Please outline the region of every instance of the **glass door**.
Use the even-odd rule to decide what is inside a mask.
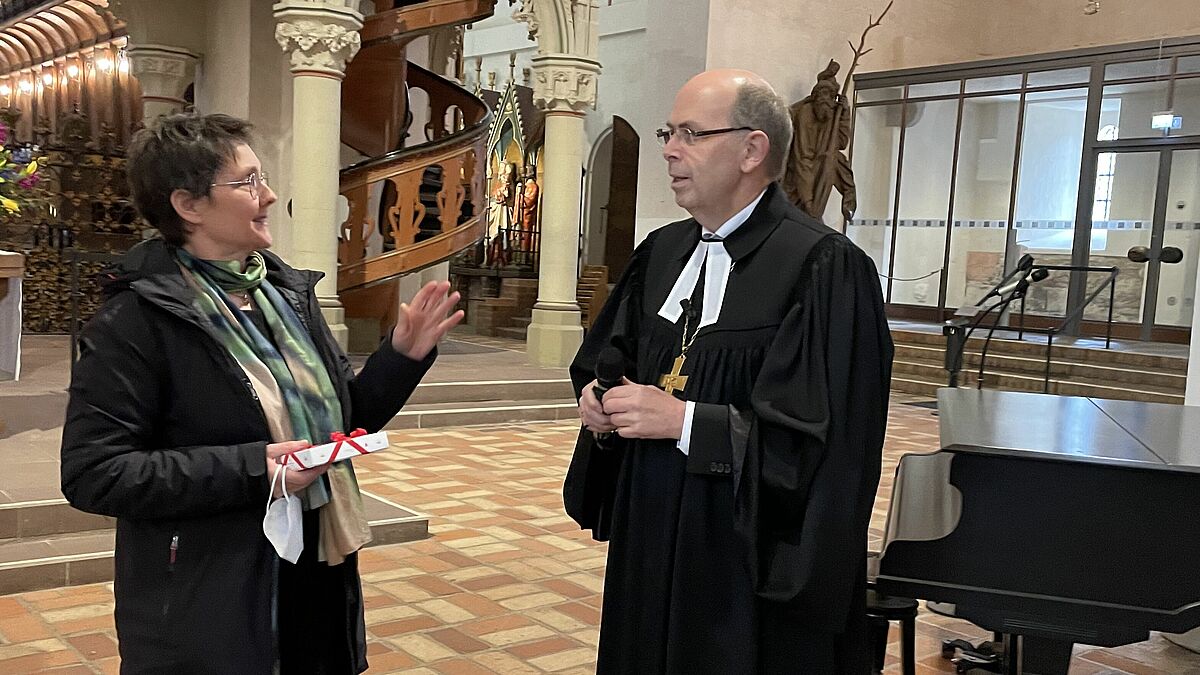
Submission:
[[[1098,151],[1096,187],[1092,210],[1090,266],[1119,268],[1112,316],[1115,322],[1139,325],[1140,339],[1151,340],[1155,326],[1183,328],[1191,327],[1196,286],[1197,260],[1200,255],[1200,173],[1200,149],[1165,149],[1126,151]],[[1103,294],[1084,311],[1085,319],[1105,321],[1109,306]],[[1088,275],[1088,293],[1108,276],[1100,272]]]
[[[1153,308],[1145,302],[1155,283],[1150,277],[1158,269],[1146,264],[1155,242],[1155,232],[1161,232],[1158,208],[1161,204],[1159,193],[1160,178],[1165,178],[1164,157],[1169,161],[1169,151],[1148,150],[1144,151],[1102,151],[1097,153],[1095,187],[1091,212],[1091,227],[1089,267],[1119,268],[1113,300],[1112,318],[1115,323],[1153,325]],[[1104,322],[1108,316],[1108,293],[1102,293],[1084,311],[1085,320]],[[1108,278],[1108,273],[1092,272],[1087,274],[1088,296]]]
[[[1159,182],[1165,184],[1164,224],[1160,242],[1153,241],[1147,266],[1155,268],[1157,292],[1147,297],[1147,305],[1153,305],[1153,324],[1142,327],[1145,335],[1154,325],[1187,328],[1191,327],[1195,301],[1197,264],[1200,259],[1200,166],[1200,149],[1170,150],[1169,180]]]

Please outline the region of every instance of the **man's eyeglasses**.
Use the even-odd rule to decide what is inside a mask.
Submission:
[[[699,131],[686,128],[687,127],[671,128],[661,128],[656,131],[656,135],[661,145],[665,146],[673,135],[678,135],[684,145],[693,145],[696,139],[721,134],[738,131],[757,131],[750,127],[742,126]]]
[[[268,184],[268,174],[264,171],[252,173],[244,179],[237,181],[210,184],[210,187],[227,186],[236,187],[249,186],[251,197],[257,200],[259,198],[260,188]]]

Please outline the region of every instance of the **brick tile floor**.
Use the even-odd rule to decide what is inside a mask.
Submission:
[[[393,433],[394,447],[387,452],[357,460],[363,485],[376,494],[432,516],[430,540],[368,549],[361,555],[372,673],[471,674],[591,673],[593,669],[606,550],[578,531],[562,512],[559,489],[576,428],[562,422],[409,431]],[[116,673],[118,669],[110,584],[98,584],[0,597],[0,673]],[[1078,648],[1071,674],[1200,675],[1200,657],[1155,636],[1148,642],[1116,649]],[[873,525],[873,539],[880,536],[896,460],[904,452],[932,450],[937,440],[937,422],[929,410],[898,402],[892,408],[884,473]],[[954,672],[937,654],[943,637],[984,638],[985,633],[965,622],[922,612],[918,624],[918,672]],[[898,673],[896,635],[893,629],[887,673]]]

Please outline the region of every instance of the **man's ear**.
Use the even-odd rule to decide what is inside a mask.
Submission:
[[[744,173],[751,173],[766,163],[770,150],[770,139],[762,130],[756,130],[748,133],[747,142],[741,162],[741,168]]]
[[[183,222],[186,230],[202,222],[202,216],[199,209],[200,203],[204,198],[196,196],[184,189],[175,189],[170,196],[170,201],[175,211]]]

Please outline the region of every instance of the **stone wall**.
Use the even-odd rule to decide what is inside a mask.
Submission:
[[[1122,256],[1092,255],[1090,263],[1093,267],[1115,267],[1119,269],[1113,306],[1113,318],[1114,322],[1135,323],[1140,322],[1144,294],[1146,265],[1133,262]],[[1031,286],[1027,294],[1026,313],[1059,317],[1065,316],[1067,295],[1070,273],[1063,271],[1052,271],[1046,279]],[[981,297],[1000,281],[1000,253],[988,251],[970,251],[967,257],[967,298],[973,301]],[[1102,292],[1085,311],[1084,318],[1103,321],[1108,317],[1108,294]],[[1035,263],[1043,265],[1070,265],[1070,256],[1063,254],[1037,254]],[[1089,274],[1088,289],[1089,294],[1107,279],[1107,273],[1098,272]]]

